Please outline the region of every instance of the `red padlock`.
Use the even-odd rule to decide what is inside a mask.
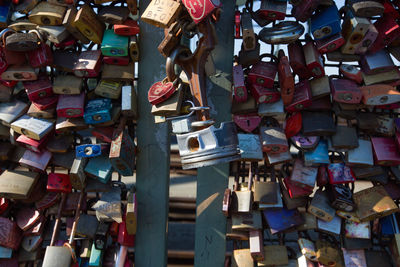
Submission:
[[[70,178],[68,174],[55,173],[51,173],[48,175],[47,190],[47,191],[51,192],[55,192],[68,193],[72,192],[72,184],[71,186]]]
[[[197,24],[204,20],[205,19],[216,9],[222,6],[222,3],[218,0],[183,0],[182,2],[186,8],[195,23]]]
[[[306,65],[308,69],[311,73],[313,77],[317,78],[325,76],[325,73],[324,66],[321,54],[318,51],[316,47],[313,42],[314,41],[308,41],[303,47]]]
[[[178,79],[173,82],[168,81],[168,78],[165,78],[163,81],[157,82],[153,84],[150,88],[148,92],[148,100],[152,105],[156,105],[166,100],[173,95],[173,94],[177,89],[178,81],[179,83]]]
[[[32,31],[39,36],[40,44],[38,48],[34,50],[30,51],[27,52],[27,55],[29,63],[32,67],[37,68],[52,65],[53,61],[53,54],[51,49],[49,45],[47,45],[42,36],[37,30]]]
[[[278,57],[279,61],[278,66],[278,74],[280,86],[281,96],[283,103],[285,106],[290,104],[293,100],[294,92],[294,78],[290,68],[290,65],[287,57],[282,49],[278,51]]]
[[[102,63],[101,59],[102,55],[101,50],[90,50],[86,51],[81,52],[77,61],[73,69],[74,73],[77,77],[87,77],[87,78],[100,76],[99,75],[101,69]]]
[[[295,87],[294,97],[292,103],[289,105],[285,107],[288,112],[291,112],[300,111],[307,107],[311,106],[312,102],[312,97],[311,88],[310,84],[308,80],[303,80],[296,84]]]
[[[236,10],[238,11],[235,11],[235,39],[241,39],[240,28],[241,30],[241,15],[240,11]]]
[[[9,207],[9,203],[10,203],[8,199],[4,198],[0,198],[0,215],[4,213],[8,208]]]
[[[60,95],[59,98],[56,110],[57,112],[57,116],[62,117],[70,118],[77,117],[82,117],[84,113],[85,92],[80,93],[82,94],[76,95]]]
[[[331,36],[323,39],[316,40],[316,47],[318,51],[320,54],[324,54],[330,52],[332,52],[336,50],[345,44],[346,41],[345,40],[341,34],[342,33],[338,33],[336,34]]]
[[[253,65],[250,70],[247,77],[247,80],[250,85],[255,85],[262,86],[268,88],[273,88],[274,82],[277,72],[277,64],[278,60],[275,56],[268,54],[263,54],[259,56],[260,61]],[[271,62],[267,62],[261,61],[264,57],[269,57],[273,60]]]
[[[396,142],[393,138],[385,137],[372,137],[371,140],[373,146],[375,163],[379,165],[388,166],[395,166],[400,164],[400,155]]]
[[[52,134],[48,134],[42,138],[38,141],[28,137],[22,134],[16,140],[19,144],[32,151],[37,153],[41,153],[45,147],[49,139]]]
[[[387,46],[391,43],[396,40],[400,37],[400,26],[392,16],[386,15],[387,16],[383,16],[377,20],[374,24],[375,27],[378,32],[378,35],[374,43],[370,46],[369,51],[370,53],[374,53],[382,49],[386,46]]]
[[[250,92],[251,94],[257,102],[258,103],[272,103],[277,102],[280,98],[280,93],[279,91],[275,89],[269,88],[255,84],[251,84],[250,87]]]
[[[128,18],[123,24],[114,24],[114,33],[120,35],[126,36],[130,36],[135,35],[140,33],[140,29],[139,26],[136,21]]]
[[[336,184],[351,183],[355,182],[356,179],[354,174],[350,167],[345,165],[344,163],[334,163],[328,165],[327,168],[329,179],[329,183],[332,184]]]
[[[29,81],[23,82],[23,85],[30,101],[34,101],[49,97],[53,95],[52,82],[48,79],[47,75],[42,75],[44,76],[39,76],[37,80],[33,81]]]
[[[313,13],[317,8],[320,1],[321,0],[302,0],[297,5],[293,6],[292,11],[292,15],[298,20],[302,22],[306,22],[308,18],[310,18]]]
[[[286,119],[285,124],[285,134],[287,138],[288,139],[296,135],[301,131],[302,125],[302,117],[301,113],[294,113]]]
[[[345,79],[330,79],[331,94],[332,94],[333,99],[337,102],[352,104],[356,104],[361,102],[362,97],[362,93],[357,84],[353,81]]]
[[[339,69],[340,71],[344,76],[345,77],[356,82],[356,83],[361,84],[363,80],[362,74],[361,70],[357,68],[354,66],[346,64],[342,64]]]
[[[237,126],[246,132],[252,133],[259,125],[261,121],[261,117],[256,114],[247,114],[245,115],[235,115],[234,114],[233,119]]]
[[[307,67],[305,60],[304,53],[302,45],[300,41],[291,42],[288,46],[289,62],[292,69],[294,73],[298,75],[300,79],[309,79],[312,75],[308,68]]]
[[[122,221],[119,226],[118,237],[118,242],[121,246],[134,247],[135,243],[135,235],[129,235],[126,228],[126,222],[124,221]]]
[[[37,107],[37,108],[41,110],[45,110],[56,107],[58,99],[58,95],[54,95],[52,96],[48,96],[50,97],[42,98],[31,102]]]
[[[233,74],[232,72],[233,78],[233,82],[234,98],[236,102],[246,102],[248,97],[247,89],[245,85],[243,69],[241,65],[235,65],[237,66],[233,66]]]

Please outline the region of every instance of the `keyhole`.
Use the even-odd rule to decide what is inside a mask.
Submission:
[[[250,127],[250,120],[247,120],[247,126]]]

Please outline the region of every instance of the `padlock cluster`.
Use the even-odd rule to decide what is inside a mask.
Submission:
[[[0,266],[12,267],[27,264],[38,266],[115,266],[133,266],[127,251],[133,247],[136,230],[136,201],[134,188],[129,188],[121,182],[122,176],[132,176],[135,168],[135,155],[134,130],[137,113],[134,64],[139,60],[138,42],[139,26],[135,18],[137,11],[136,1],[98,1],[83,3],[76,1],[42,1],[16,0],[11,3],[3,2],[1,7],[0,58],[0,151],[1,155],[0,186]]]
[[[400,196],[400,122],[399,113],[400,93],[398,89],[400,74],[398,66],[400,42],[399,1],[375,1],[349,0],[339,8],[336,1],[322,1],[314,0],[292,1],[262,0],[257,11],[253,7],[258,1],[248,0],[241,12],[238,5],[235,14],[235,38],[242,41],[241,48],[233,63],[232,116],[237,128],[241,159],[231,163],[231,172],[235,178],[233,188],[226,189],[222,209],[230,221],[227,237],[234,241],[232,266],[274,266],[400,266],[397,213]],[[287,235],[298,237],[295,245],[284,242]],[[262,29],[256,34],[253,26],[255,22]]]

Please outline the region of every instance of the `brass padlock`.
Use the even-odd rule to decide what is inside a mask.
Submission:
[[[97,86],[94,92],[95,92],[95,94],[100,96],[113,99],[117,99],[120,97],[122,88],[122,83],[108,80],[101,80]]]
[[[335,247],[328,241],[326,240],[318,239],[316,242],[317,258],[318,262],[328,266],[333,266],[344,267],[343,264],[340,264],[341,258],[341,254],[339,250]]]
[[[0,196],[3,197],[17,199],[25,199],[29,198],[32,192],[33,188],[36,184],[39,178],[39,174],[34,172],[20,171],[13,171],[5,170],[0,176]]]
[[[152,0],[143,13],[140,19],[145,22],[153,25],[157,27],[167,28],[174,22],[176,18],[182,10],[182,6],[181,2],[172,0],[162,0],[160,1],[156,0]]]
[[[90,41],[87,37],[80,32],[74,24],[74,21],[77,14],[77,11],[75,7],[69,7],[67,10],[63,19],[62,25],[67,29],[67,31],[83,44],[88,44]]]
[[[73,26],[77,28],[84,36],[93,42],[97,44],[101,44],[103,37],[103,33],[105,29],[104,23],[98,20],[96,14],[89,5],[83,5],[77,13],[74,21],[73,22]]]
[[[329,199],[326,191],[322,191],[320,188],[314,195],[314,196],[308,208],[308,212],[325,221],[332,221],[335,214],[335,209],[333,209],[330,205]]]
[[[31,22],[34,23],[38,25],[49,26],[53,26],[62,25],[62,21],[65,13],[66,11],[66,7],[61,6],[52,4],[48,2],[41,2],[37,5],[36,5],[30,13],[28,17]]]

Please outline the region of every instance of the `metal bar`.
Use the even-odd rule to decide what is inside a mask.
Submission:
[[[141,59],[138,70],[138,111],[139,117],[136,128],[138,149],[137,148],[136,183],[136,189],[138,205],[138,212],[137,231],[135,243],[135,266],[142,267],[163,267],[167,265],[167,232],[169,193],[170,142],[170,132],[168,123],[154,124],[154,117],[151,113],[151,105],[148,101],[147,96],[148,90],[152,84],[163,79],[165,74],[165,60],[161,54],[157,51],[158,41],[162,40],[164,36],[163,30],[146,23],[141,23],[141,30],[139,42],[139,46]],[[140,3],[142,11],[145,9],[151,0],[145,0]]]
[[[228,187],[229,167],[228,163],[198,169],[196,222],[195,235],[195,267],[211,266],[216,267],[224,266],[226,247],[226,218],[223,214],[221,209],[225,189]],[[223,13],[216,25],[217,44],[211,53],[215,64],[216,74],[210,77],[206,83],[208,103],[211,108],[210,114],[218,123],[224,121],[231,121],[231,115],[230,111],[231,103],[231,79],[233,62],[234,42],[234,21],[235,1],[223,0]]]

